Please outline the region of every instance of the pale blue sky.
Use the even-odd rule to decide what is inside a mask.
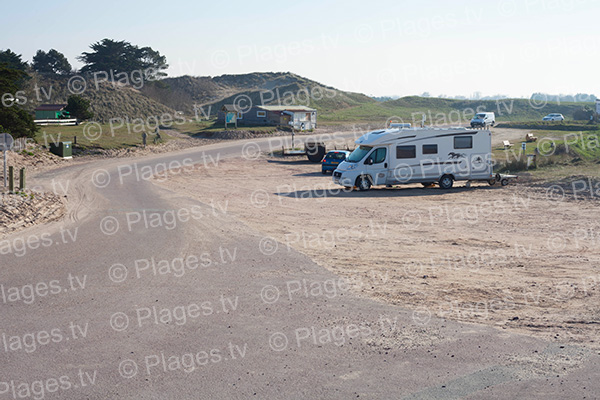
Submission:
[[[246,1],[210,2],[174,1],[109,1],[95,2],[35,0],[1,11],[0,24],[4,27],[0,48],[10,48],[29,61],[38,49],[54,48],[64,53],[74,67],[81,67],[75,57],[88,50],[89,44],[105,38],[128,41],[139,46],[150,46],[166,56],[170,65],[169,76],[188,74],[200,76],[245,73],[259,71],[289,71],[337,88],[375,95],[411,95],[427,91],[434,95],[469,95],[477,91],[485,95],[500,94],[515,96],[528,96],[533,92],[573,94],[579,92],[600,94],[597,69],[600,61],[600,2],[593,0],[465,0],[443,1],[429,0],[411,1],[332,1],[324,0],[296,2]]]

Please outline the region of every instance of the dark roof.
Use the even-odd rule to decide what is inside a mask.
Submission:
[[[68,104],[42,104],[35,108],[35,111],[60,111],[64,109],[67,105]]]
[[[232,104],[226,104],[222,106],[222,111],[233,112],[237,112],[238,110],[236,106]]]
[[[277,106],[274,106],[264,105],[262,106],[257,106],[257,107],[267,111],[277,111],[300,112],[313,112],[318,110],[306,106],[300,105]]]
[[[252,108],[257,108],[261,110],[268,111],[277,111],[281,112],[285,111],[292,112],[314,112],[318,110],[312,108],[300,105],[279,106],[257,105]],[[240,111],[236,105],[230,104],[226,104],[222,106],[221,111],[234,112]]]

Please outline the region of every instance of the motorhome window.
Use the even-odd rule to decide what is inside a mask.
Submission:
[[[423,149],[422,150],[423,154],[436,154],[438,153],[438,149],[437,144],[425,144],[427,145],[423,145]]]
[[[384,162],[386,158],[386,148],[378,148],[372,153],[371,158],[373,159],[373,163],[375,164]]]
[[[473,147],[472,144],[472,136],[455,136],[454,139],[454,149],[470,149]]]
[[[486,117],[486,114],[478,114],[477,113],[476,118],[482,119]]]
[[[372,149],[372,147],[370,146],[360,146],[353,151],[346,161],[351,162],[358,162],[362,160]]]
[[[416,146],[412,145],[413,146],[397,146],[396,149],[396,159],[416,158]]]

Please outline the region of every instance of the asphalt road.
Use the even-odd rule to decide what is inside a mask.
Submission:
[[[278,244],[226,214],[226,204],[203,204],[154,185],[148,176],[162,173],[163,166],[193,168],[193,162],[214,165],[210,172],[219,174],[218,160],[245,155],[252,158],[257,146],[265,150],[266,139],[249,146],[245,140],[150,157],[100,160],[33,176],[32,184],[66,192],[70,211],[64,221],[23,231],[8,238],[0,249],[0,318],[0,399],[41,398],[91,399],[318,398],[454,399],[459,398],[597,398],[600,392],[599,359],[595,351],[508,333],[504,331],[438,319],[424,310],[409,310],[358,297],[347,290],[346,283],[298,253]]]

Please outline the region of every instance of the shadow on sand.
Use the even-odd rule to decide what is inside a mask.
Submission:
[[[320,163],[316,163],[312,162],[305,158],[305,155],[304,158],[299,160],[297,159],[284,159],[286,158],[278,159],[273,159],[265,160],[269,163],[279,164],[286,165],[312,165],[319,166],[320,168]],[[289,156],[292,157],[300,157],[298,156]]]
[[[424,188],[420,187],[402,187],[397,186],[390,188],[374,188],[368,191],[361,192],[361,191],[342,188],[336,189],[321,189],[299,190],[288,192],[273,193],[276,195],[286,197],[299,199],[320,198],[325,198],[329,197],[336,198],[378,198],[401,197],[430,196],[442,196],[453,193],[459,193],[477,190],[496,190],[502,188],[499,186],[474,186],[469,188],[463,187],[458,187],[446,190],[435,187]]]
[[[294,174],[291,176],[298,177],[305,177],[318,176],[329,177],[329,179],[333,179],[331,177],[331,173],[324,174],[319,170],[320,171],[311,172]]]

